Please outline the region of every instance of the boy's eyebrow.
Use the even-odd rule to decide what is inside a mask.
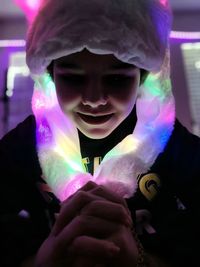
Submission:
[[[73,63],[72,63],[61,62],[57,64],[59,68],[74,69],[81,69],[81,67]]]
[[[115,64],[113,65],[108,68],[108,70],[121,70],[134,69],[137,67],[128,63],[122,63],[124,62],[117,64]],[[68,62],[70,63],[65,62],[61,62],[57,64],[59,68],[61,68],[73,70],[82,70],[82,67],[79,65],[74,63]]]
[[[122,69],[134,69],[137,67],[128,63],[119,63],[119,64],[111,66],[111,69],[117,70]]]

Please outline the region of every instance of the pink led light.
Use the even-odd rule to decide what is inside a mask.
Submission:
[[[168,0],[160,0],[160,3],[166,7],[168,7]]]
[[[196,40],[200,39],[200,32],[190,32],[176,31],[172,31],[170,35],[170,38],[173,39],[179,39],[192,40]]]
[[[15,4],[20,7],[23,12],[24,12],[26,16],[29,21],[32,21],[40,5],[41,1],[42,0],[14,0]]]
[[[38,0],[27,0],[26,3],[27,1],[27,6],[28,6],[33,9],[33,10],[38,9],[40,1]]]
[[[25,40],[0,40],[0,47],[25,47],[26,43]]]

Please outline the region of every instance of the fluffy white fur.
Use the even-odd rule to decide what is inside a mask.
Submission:
[[[43,73],[52,60],[64,56],[80,51],[84,48],[88,48],[92,52],[99,54],[113,54],[120,60],[150,71],[159,71],[165,55],[169,32],[171,24],[171,15],[168,9],[157,0],[65,0],[54,1],[50,0],[45,0],[38,15],[29,30],[27,42],[27,63],[32,73],[37,74]]]
[[[157,0],[62,0],[45,0],[39,13],[29,31],[27,45],[27,62],[36,83],[33,99],[33,110],[36,118],[37,126],[36,130],[38,155],[45,179],[61,202],[90,180],[109,187],[124,197],[131,197],[137,189],[137,176],[148,171],[158,156],[164,149],[173,130],[174,118],[174,100],[172,94],[169,73],[169,57],[168,40],[170,29],[171,18],[169,10]],[[57,101],[55,86],[52,81],[46,82],[49,78],[46,72],[46,68],[52,60],[81,50],[86,47],[90,52],[101,54],[113,54],[122,61],[133,64],[140,68],[145,69],[151,72],[145,84],[139,88],[139,93],[137,101],[137,123],[133,133],[120,143],[108,153],[94,175],[87,174],[81,161],[79,142],[76,127],[62,112]],[[125,144],[128,138],[129,146]]]

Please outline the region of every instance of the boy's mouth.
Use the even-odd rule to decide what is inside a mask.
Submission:
[[[95,115],[96,116],[92,115],[86,115],[81,113],[77,113],[78,115],[81,119],[83,121],[88,124],[96,125],[106,123],[113,115],[113,113],[105,115],[99,115],[101,116]]]

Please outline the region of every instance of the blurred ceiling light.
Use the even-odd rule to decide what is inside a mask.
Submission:
[[[7,47],[25,47],[26,43],[26,41],[24,40],[0,40],[0,48]]]
[[[10,98],[13,94],[15,77],[18,75],[23,75],[21,76],[28,77],[30,73],[30,72],[26,64],[25,57],[25,52],[14,52],[16,53],[11,53],[9,59],[9,65],[7,75],[7,88],[6,95]]]
[[[170,38],[175,39],[179,39],[192,40],[196,40],[200,39],[200,32],[192,32],[176,31],[172,31],[170,35]]]
[[[200,42],[195,42],[197,43],[183,43],[181,46],[183,50],[189,50],[194,49],[192,50],[197,49],[199,50],[200,48]]]
[[[196,70],[197,68],[200,72],[200,61],[197,61],[195,64]]]

